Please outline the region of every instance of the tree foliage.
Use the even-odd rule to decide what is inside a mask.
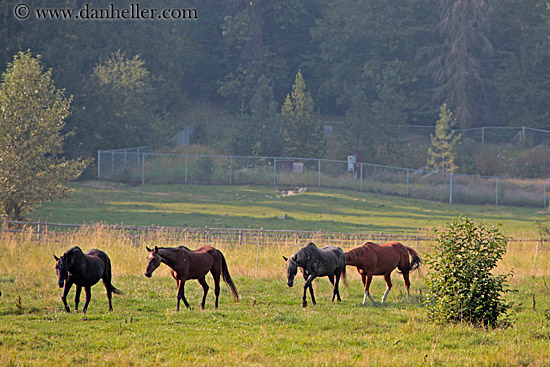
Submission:
[[[96,65],[88,83],[86,89],[88,103],[83,110],[79,111],[77,118],[87,122],[81,129],[84,134],[79,134],[79,138],[83,139],[86,134],[92,139],[85,139],[87,146],[85,150],[94,152],[98,149],[129,147],[148,145],[159,141],[159,135],[165,132],[158,105],[158,101],[152,78],[143,61],[138,56],[128,59],[121,52],[117,51],[109,56],[105,62]]]
[[[446,104],[443,104],[440,109],[439,119],[436,124],[435,135],[430,135],[431,139],[432,147],[428,149],[429,158],[428,159],[428,167],[433,169],[442,173],[453,173],[458,168],[455,162],[456,148],[460,141],[462,135],[452,130],[456,124],[456,120],[453,116],[452,112],[448,109]]]
[[[291,93],[287,95],[286,99],[281,109],[281,115],[284,125],[284,136],[286,155],[294,157],[307,157],[322,158],[326,149],[326,140],[323,127],[319,122],[317,113],[310,93],[307,89],[302,73],[298,71]]]
[[[440,38],[440,42],[424,48],[432,57],[428,65],[432,72],[436,85],[434,99],[439,102],[447,101],[456,113],[458,123],[461,128],[470,128],[481,122],[485,125],[491,125],[495,119],[491,110],[492,104],[491,81],[489,71],[494,48],[491,41],[490,32],[490,24],[493,19],[495,0],[438,0],[439,21],[434,29]]]
[[[18,53],[3,74],[0,90],[0,209],[3,217],[14,220],[21,220],[38,205],[44,201],[62,198],[68,195],[71,191],[65,184],[77,178],[81,173],[87,162],[66,160],[62,158],[64,140],[67,136],[62,134],[66,119],[69,114],[71,98],[64,96],[64,90],[56,89],[51,74],[51,70],[44,70],[39,57],[35,57],[29,51]]]
[[[503,256],[506,252],[507,240],[497,227],[486,228],[482,225],[477,225],[469,218],[462,216],[457,220],[450,223],[444,231],[439,232],[434,254],[429,255],[426,262],[430,266],[430,271],[426,280],[429,290],[425,303],[427,307],[429,318],[437,322],[467,322],[476,325],[493,327],[507,324],[506,313],[510,306],[502,297],[508,291],[506,283],[510,274],[496,275],[492,273]]]

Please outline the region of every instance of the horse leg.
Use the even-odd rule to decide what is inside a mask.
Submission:
[[[407,297],[410,297],[410,286],[409,273],[403,273],[404,282],[406,287]]]
[[[205,307],[205,303],[209,287],[205,279],[205,277],[198,279],[198,281],[203,288],[203,296],[201,304],[201,308],[203,311]]]
[[[218,307],[218,301],[220,293],[220,277],[221,273],[219,272],[211,272],[214,280],[215,292],[215,309],[219,308]]]
[[[103,282],[105,287],[109,305],[109,311],[113,311],[112,304],[112,286],[110,282],[110,280],[104,279]]]
[[[387,288],[382,298],[382,302],[383,304],[386,300],[387,296],[389,293],[392,287],[391,277],[391,273],[389,273],[384,275],[384,278],[386,282],[387,286]]]
[[[91,286],[87,286],[85,287],[86,299],[85,304],[83,309],[83,313],[86,313],[87,311],[88,306],[91,299]]]
[[[178,286],[177,305],[175,311],[178,312],[180,307],[180,300],[183,300],[184,304],[185,304],[186,308],[191,308],[185,297],[184,292],[184,288],[185,282],[181,280],[177,280]]]
[[[375,301],[370,294],[369,291],[373,276],[372,272],[368,272],[366,276],[362,273],[362,278],[364,285],[364,298],[362,304],[366,303],[367,296],[371,301],[373,303],[375,303]]]
[[[66,299],[72,285],[72,283],[67,281],[66,282],[64,288],[63,294],[61,298],[65,308],[66,312],[70,312],[70,309],[67,303]]]
[[[304,289],[302,303],[302,307],[307,307],[306,293],[308,288],[309,288],[312,301],[313,305],[316,305],[316,303],[312,286],[312,282],[315,277],[312,273],[307,279],[304,285]],[[306,277],[305,273],[303,277]]]
[[[82,288],[83,287],[78,285],[76,286],[75,299],[75,312],[78,312],[78,308],[81,292]]]
[[[334,286],[332,302],[334,302],[334,294],[336,294],[337,300],[339,302],[341,302],[341,299],[339,291],[339,282],[341,274],[339,273],[335,273],[335,282]]]
[[[334,280],[334,274],[328,276],[329,280],[331,283],[333,287],[333,293],[331,301],[331,303],[333,303],[335,298],[336,292],[336,290]]]

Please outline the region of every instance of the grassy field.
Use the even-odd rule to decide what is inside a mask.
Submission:
[[[284,264],[279,254],[292,254],[298,246],[272,246],[261,253],[261,269],[254,271],[255,248],[228,246],[222,248],[241,297],[237,304],[223,283],[219,310],[213,310],[213,293],[209,294],[205,311],[199,310],[201,288],[196,281],[187,282],[186,295],[193,308],[174,313],[176,288],[166,266],[162,265],[149,280],[144,276],[146,251],[143,247],[135,247],[126,239],[101,233],[84,232],[71,239],[71,244],[79,245],[86,250],[93,247],[103,248],[110,256],[113,266],[113,284],[125,293],[113,299],[114,312],[109,313],[103,285],[92,287],[92,300],[87,314],[64,313],[55,276],[53,254],[61,255],[70,245],[62,240],[36,244],[21,236],[0,238],[0,366],[70,366],[79,365],[102,366],[169,366],[186,363],[195,366],[278,366],[282,365],[327,366],[392,366],[396,365],[423,366],[546,366],[550,364],[550,274],[535,277],[517,275],[511,279],[510,286],[515,291],[507,296],[513,304],[511,311],[513,326],[505,329],[483,330],[467,325],[440,326],[429,323],[420,300],[426,289],[422,281],[426,268],[412,275],[412,297],[407,299],[401,276],[393,274],[394,287],[385,305],[362,305],[362,288],[356,271],[348,267],[349,288],[342,288],[343,302],[330,304],[331,290],[327,278],[314,281],[318,305],[302,309],[300,305],[302,280],[297,280],[295,288],[287,288],[284,276]],[[380,299],[385,287],[382,279],[375,278],[371,290],[376,299]],[[525,260],[520,251],[509,255],[516,263],[523,264]],[[74,288],[67,298],[73,310]],[[206,280],[213,286],[209,275]]]
[[[442,226],[455,219],[462,213],[477,221],[491,225],[502,223],[504,232],[520,237],[537,238],[538,232],[535,221],[543,216],[545,212],[532,208],[454,205],[422,200],[385,196],[342,190],[310,188],[306,193],[284,197],[271,187],[243,186],[151,185],[134,187],[100,182],[75,185],[76,192],[69,200],[46,203],[33,214],[32,218],[64,223],[89,223],[102,222],[110,224],[149,225],[176,227],[256,228],[298,230],[318,230],[340,232],[368,233],[433,234],[433,229]]]
[[[187,283],[186,295],[193,308],[175,313],[176,284],[163,264],[149,280],[144,275],[147,254],[144,243],[135,248],[131,239],[104,228],[94,226],[67,237],[52,237],[37,243],[30,234],[3,234],[0,243],[0,366],[169,366],[180,364],[199,366],[279,366],[283,365],[326,366],[550,366],[550,252],[546,243],[537,254],[536,278],[530,276],[536,251],[531,242],[517,243],[510,247],[498,270],[503,273],[513,271],[507,300],[512,303],[510,328],[484,330],[468,325],[434,325],[428,322],[421,300],[427,289],[423,281],[427,267],[411,274],[412,296],[407,299],[401,276],[393,274],[394,286],[386,304],[362,305],[362,286],[355,270],[348,267],[349,287],[341,290],[343,302],[330,304],[331,289],[327,278],[314,281],[318,305],[304,309],[300,306],[303,281],[299,278],[293,288],[286,287],[282,255],[291,255],[303,244],[283,245],[265,243],[258,249],[252,244],[211,243],[225,254],[230,271],[241,296],[239,303],[234,303],[226,285],[222,284],[219,310],[213,310],[213,291],[209,294],[204,312],[199,307],[202,289],[195,280]],[[465,212],[477,222],[491,224],[502,223],[504,232],[515,238],[537,238],[535,221],[541,214],[525,208],[459,206],[335,190],[311,190],[301,195],[282,197],[273,189],[262,187],[149,186],[131,187],[99,183],[76,185],[76,193],[70,200],[46,204],[33,216],[50,222],[83,223],[96,222],[172,226],[267,228],[336,231],[407,233],[429,233]],[[125,293],[113,296],[113,312],[109,312],[104,288],[100,283],[92,288],[92,299],[87,314],[64,312],[55,275],[53,254],[60,255],[74,244],[85,250],[100,248],[110,255],[113,266],[113,284]],[[380,300],[385,288],[383,279],[376,277],[371,288],[374,297]],[[164,245],[163,239],[152,239],[146,245]],[[67,299],[74,310],[74,288]],[[182,243],[195,249],[199,243]],[[212,288],[212,278],[206,279]]]

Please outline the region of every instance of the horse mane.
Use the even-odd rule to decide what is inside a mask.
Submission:
[[[312,242],[311,242],[307,245],[303,247],[293,255],[290,259],[291,260],[297,263],[299,263],[303,260],[307,259],[308,255],[311,255],[319,251],[319,248]]]

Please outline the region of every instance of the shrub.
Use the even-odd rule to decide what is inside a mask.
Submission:
[[[481,225],[475,225],[471,219],[461,215],[458,220],[449,224],[446,231],[439,232],[434,253],[427,257],[426,263],[431,267],[426,282],[430,290],[425,300],[430,320],[438,322],[467,322],[481,326],[503,326],[508,324],[506,313],[510,306],[504,301],[503,296],[508,290],[506,286],[507,278],[512,274],[500,275],[493,275],[492,271],[506,251],[507,241],[506,237],[499,232],[498,228],[492,227],[488,229]]]

